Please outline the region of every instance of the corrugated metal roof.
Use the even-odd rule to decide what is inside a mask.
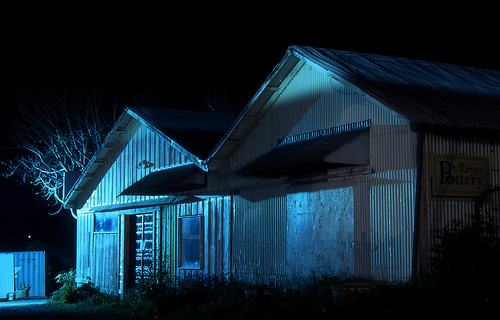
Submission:
[[[360,94],[364,94],[379,102],[410,121],[414,127],[444,126],[483,129],[500,129],[500,71],[460,66],[410,59],[348,52],[317,48],[296,46],[291,46],[289,52],[310,64],[319,68],[346,85],[357,88]]]
[[[387,108],[393,114],[409,121],[414,130],[443,130],[452,133],[460,132],[464,128],[471,132],[478,130],[482,133],[490,134],[490,130],[500,130],[500,71],[461,66],[410,59],[358,53],[302,46],[291,46],[283,58],[276,66],[256,94],[238,117],[233,126],[219,143],[208,159],[220,160],[237,147],[239,141],[247,134],[269,105],[268,101],[279,93],[276,88],[282,87],[286,80],[302,62],[314,67],[368,98]]]
[[[155,128],[197,157],[201,160],[205,159],[231,126],[235,120],[235,116],[192,111],[188,110],[141,108],[134,107],[129,109],[142,119],[147,126],[151,126]]]

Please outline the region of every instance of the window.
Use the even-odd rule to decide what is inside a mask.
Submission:
[[[111,213],[96,213],[95,215],[94,232],[117,232],[118,230],[118,218],[116,213],[109,212]]]
[[[179,268],[197,269],[202,269],[203,253],[203,240],[202,235],[203,225],[201,216],[193,216],[191,217],[184,217],[179,219],[179,239],[180,237],[179,246]]]

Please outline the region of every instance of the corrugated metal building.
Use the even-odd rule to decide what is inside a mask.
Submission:
[[[46,277],[45,266],[45,251],[25,251],[23,252],[10,252],[0,253],[0,258],[1,270],[0,274],[2,278],[0,289],[0,295],[2,299],[6,298],[8,293],[15,294],[16,299],[28,297],[45,297],[45,281]]]
[[[199,133],[184,141],[160,126],[167,118],[155,116],[142,109],[128,111],[110,135],[107,143],[73,188],[66,206],[78,210],[78,275],[106,282],[112,277],[117,289],[126,287],[131,268],[127,252],[134,251],[139,265],[157,269],[163,263],[172,275],[181,275],[200,270],[251,282],[282,283],[295,276],[334,273],[394,281],[407,281],[414,273],[427,271],[430,250],[435,243],[437,231],[454,219],[469,220],[474,208],[473,200],[490,189],[489,200],[483,206],[498,225],[498,191],[493,191],[499,186],[500,72],[406,59],[292,46],[246,107],[217,143],[203,144]],[[114,243],[117,258],[113,267],[97,266],[105,243]],[[116,232],[98,232],[95,224],[112,214],[116,214]],[[142,233],[137,236],[136,251],[130,249],[129,228]],[[193,143],[208,146],[199,156],[188,148]],[[119,270],[106,274],[101,270]],[[118,168],[127,168],[124,175]]]
[[[207,225],[218,223],[212,215],[214,209],[223,214],[222,210],[227,210],[221,202],[210,197],[200,198],[181,195],[170,196],[169,193],[206,188],[206,167],[201,160],[205,158],[233,122],[235,117],[186,111],[131,108],[125,111],[107,137],[104,144],[68,193],[65,206],[77,212],[77,259],[76,263],[77,281],[81,283],[89,280],[95,283],[103,290],[117,294],[122,292],[137,280],[158,270],[163,265],[175,276],[178,268],[177,228],[184,216],[193,216],[196,222]],[[209,267],[213,260],[207,260],[203,265]],[[188,239],[189,244],[195,243],[196,239]],[[199,247],[203,245],[198,238]]]
[[[498,225],[498,183],[500,111],[500,72],[406,59],[294,46],[288,52],[238,118],[235,124],[209,157],[208,167],[224,178],[209,179],[214,190],[231,190],[237,204],[241,202],[252,204],[235,208],[235,218],[247,229],[246,225],[254,226],[252,235],[238,241],[239,234],[234,236],[233,257],[235,265],[243,256],[244,278],[252,279],[259,273],[274,278],[286,278],[297,274],[322,273],[332,272],[393,281],[407,281],[414,273],[427,271],[430,249],[435,245],[437,231],[454,219],[470,219],[474,206],[472,200],[486,190],[493,190],[484,209],[494,216],[494,220]],[[264,246],[264,241],[270,241],[277,246]]]

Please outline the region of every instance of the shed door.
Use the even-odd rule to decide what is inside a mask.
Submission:
[[[102,290],[114,294],[118,294],[119,278],[118,231],[118,214],[115,212],[99,212],[94,215],[94,224],[92,257],[93,257],[91,280]]]
[[[118,292],[118,234],[115,232],[94,232],[93,239],[93,273],[90,279],[97,284],[102,291],[105,291],[110,293],[117,294]]]

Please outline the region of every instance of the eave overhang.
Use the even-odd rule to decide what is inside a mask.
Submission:
[[[121,192],[119,196],[130,195],[153,196],[160,196],[167,195],[179,192],[184,192],[198,189],[206,187],[206,173],[194,164],[187,164],[154,171],[150,173]]]
[[[369,132],[370,120],[303,135],[299,138],[290,137],[282,141],[273,149],[233,172],[235,175],[247,177],[255,176],[276,178],[288,176],[296,176],[306,174],[323,172],[327,170],[341,167],[367,165],[369,164]]]

